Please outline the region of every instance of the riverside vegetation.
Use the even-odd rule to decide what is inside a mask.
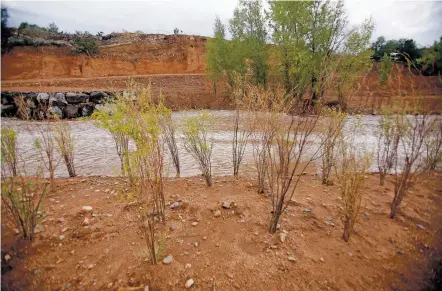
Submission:
[[[293,2],[271,1],[269,13],[265,13],[260,1],[240,1],[229,24],[232,40],[225,40],[225,27],[217,17],[214,29],[215,37],[208,42],[207,58],[209,75],[215,83],[221,80],[229,86],[235,110],[232,126],[232,174],[237,182],[240,178],[245,148],[250,145],[253,149],[256,190],[266,201],[267,209],[255,215],[266,217],[267,225],[263,228],[270,234],[278,233],[279,240],[284,243],[287,233],[280,230],[288,214],[289,207],[295,203],[307,169],[320,160],[319,180],[326,187],[337,187],[340,193],[339,212],[342,222],[342,240],[349,245],[357,223],[360,218],[365,184],[374,161],[379,173],[381,187],[394,186],[389,217],[396,220],[403,203],[409,196],[417,194],[412,189],[435,175],[442,158],[442,119],[422,110],[420,90],[410,90],[415,103],[403,102],[399,85],[390,106],[383,109],[376,133],[376,147],[368,149],[357,143],[357,137],[363,134],[364,129],[356,116],[350,116],[347,111],[349,100],[353,98],[371,65],[369,43],[374,24],[368,19],[358,26],[349,28],[345,16],[343,2]],[[123,177],[127,178],[126,199],[132,200],[126,207],[135,214],[137,227],[146,245],[148,261],[154,266],[162,260],[166,234],[167,210],[164,170],[164,157],[169,154],[179,177],[180,163],[177,143],[181,141],[199,167],[207,189],[218,187],[212,178],[213,118],[207,111],[187,118],[179,124],[171,118],[171,110],[164,105],[162,94],[130,80],[124,93],[116,92],[90,116],[95,125],[108,131],[112,137],[120,162]],[[44,198],[55,189],[54,169],[63,161],[71,178],[76,176],[74,148],[75,136],[67,122],[56,120],[52,130],[37,132],[34,142],[41,165],[36,173],[27,173],[21,161],[17,135],[12,129],[2,128],[1,154],[2,158],[2,201],[7,214],[24,240],[35,240],[34,234]],[[382,63],[385,68],[382,83],[395,82],[399,65],[384,57]],[[338,93],[338,106],[331,107],[323,101],[325,89],[335,87]],[[267,21],[271,23],[274,47],[269,51]],[[223,201],[222,209],[235,209],[235,203]],[[279,81],[270,81],[271,71],[277,71],[280,76]],[[178,201],[170,205],[171,210],[184,205],[185,201]],[[193,278],[187,278],[185,288],[195,285]],[[17,108],[27,116],[25,103]],[[162,262],[169,265],[173,259],[167,256]],[[47,116],[58,119],[48,108]],[[269,66],[271,58],[275,58],[275,67]],[[82,212],[88,213],[93,210],[85,207]],[[221,216],[221,212],[214,211],[215,218]],[[408,116],[411,107],[416,114]],[[216,289],[216,282],[213,278],[212,289]],[[49,176],[50,184],[44,179],[44,175]],[[89,227],[89,219],[82,224]],[[412,63],[408,67],[412,75]],[[297,261],[289,255],[289,261]]]

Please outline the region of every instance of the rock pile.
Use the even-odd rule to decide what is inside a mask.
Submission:
[[[86,117],[91,115],[95,109],[99,108],[105,101],[114,96],[111,92],[98,91],[86,92],[23,92],[3,91],[1,94],[1,116],[16,117],[23,119],[29,119],[40,120],[51,117],[66,118]]]

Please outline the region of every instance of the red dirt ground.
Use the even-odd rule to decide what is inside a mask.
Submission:
[[[150,265],[146,246],[138,227],[135,207],[127,197],[126,182],[121,178],[90,177],[89,178],[58,179],[56,191],[45,198],[41,220],[42,230],[32,244],[23,243],[17,238],[2,212],[2,255],[9,254],[12,270],[2,275],[2,287],[8,290],[67,290],[143,290],[145,284],[153,290],[184,290],[185,281],[191,278],[195,281],[193,290],[419,290],[425,286],[430,276],[432,264],[442,247],[442,174],[436,174],[412,190],[403,202],[400,214],[393,220],[388,217],[393,186],[389,181],[384,187],[378,186],[378,175],[368,175],[360,218],[348,244],[341,239],[343,228],[340,218],[340,202],[338,188],[334,186],[323,186],[316,176],[308,174],[303,177],[295,198],[281,218],[281,231],[288,231],[286,242],[280,243],[278,234],[272,235],[267,232],[271,209],[269,198],[256,193],[257,188],[254,181],[247,178],[216,177],[213,187],[207,187],[201,178],[171,179],[164,184],[167,204],[179,200],[186,201],[185,206],[172,210],[167,207],[167,223],[162,227],[163,235],[161,260],[171,253],[174,261],[169,265]],[[91,222],[88,228],[81,226],[86,215],[80,212],[83,205],[93,206],[93,213],[87,215]],[[223,201],[234,201],[237,206],[229,210],[220,208]],[[213,217],[214,210],[221,210],[221,217]],[[117,289],[130,286],[142,286],[138,289]],[[296,262],[288,261],[289,254],[296,258]],[[308,207],[312,213],[304,212]],[[199,222],[193,227],[192,222]],[[173,224],[177,229],[171,230]]]

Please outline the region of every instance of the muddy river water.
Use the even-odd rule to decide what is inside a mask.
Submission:
[[[116,152],[114,141],[109,133],[105,130],[95,126],[93,121],[77,120],[68,121],[75,139],[74,152],[74,161],[77,174],[81,176],[115,176],[120,175],[120,161]],[[215,123],[214,129],[211,133],[214,142],[212,158],[212,174],[217,176],[232,175],[232,145],[233,133],[230,125],[234,115],[234,111],[220,110],[222,111],[207,111],[214,115]],[[20,155],[20,168],[26,169],[26,175],[35,175],[39,161],[39,156],[34,146],[34,139],[38,136],[39,128],[54,125],[50,122],[24,121],[16,119],[2,118],[2,126],[12,128],[17,132],[18,148]],[[361,147],[365,147],[370,150],[376,148],[375,130],[379,116],[368,115],[359,117],[362,123],[363,134],[357,137]],[[184,150],[182,140],[178,137],[179,156],[181,165],[181,176],[196,176],[200,173],[196,162],[192,156]],[[247,145],[242,165],[240,171],[244,174],[254,174],[253,146]],[[197,115],[201,111],[182,111],[173,113],[173,119],[179,125],[182,118]],[[166,153],[165,174],[173,178],[176,174],[170,159]],[[56,170],[56,177],[69,177],[65,165],[60,163]],[[315,151],[316,143],[309,147],[309,152]],[[320,168],[320,161],[315,162],[318,173]],[[347,124],[347,130],[349,130],[348,126],[354,117],[349,117]],[[375,159],[373,160],[372,171],[376,171]]]

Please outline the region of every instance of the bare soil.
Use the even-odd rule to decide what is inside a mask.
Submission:
[[[195,281],[193,290],[419,290],[425,287],[434,274],[432,268],[441,259],[442,233],[442,173],[432,176],[412,190],[403,202],[400,214],[393,220],[388,217],[393,191],[391,180],[381,187],[377,175],[369,175],[366,182],[362,210],[353,234],[348,244],[341,239],[343,228],[340,218],[340,202],[338,186],[323,186],[315,175],[305,175],[286,213],[281,217],[279,233],[272,235],[268,233],[271,205],[268,197],[256,193],[257,187],[255,181],[249,178],[215,177],[213,187],[207,187],[200,177],[168,180],[164,186],[167,204],[182,200],[181,207],[172,210],[167,206],[167,222],[161,229],[163,236],[160,240],[160,263],[154,266],[150,265],[147,248],[139,230],[136,207],[123,178],[98,177],[58,179],[55,192],[48,195],[44,200],[40,231],[33,243],[20,241],[3,210],[2,219],[2,287],[6,290],[144,290],[144,284],[154,290],[184,290],[185,281],[191,278]],[[222,201],[235,201],[235,206],[228,210],[221,207]],[[162,264],[161,260],[170,254],[174,257],[170,265]],[[93,207],[92,213],[83,214],[81,208],[87,204]],[[289,234],[282,244],[278,234],[285,231]],[[86,216],[91,220],[88,228],[82,225]],[[214,217],[215,210],[221,210],[221,216]],[[4,255],[8,255],[12,258],[5,263]],[[288,256],[294,257],[296,262],[288,260]]]

